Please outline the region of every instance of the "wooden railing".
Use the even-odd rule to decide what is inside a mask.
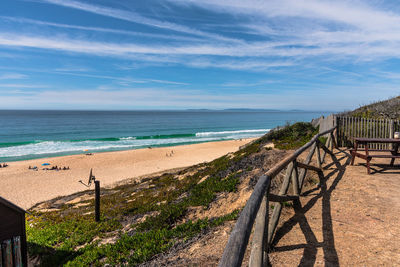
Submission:
[[[280,216],[283,202],[298,200],[301,193],[307,170],[316,171],[321,178],[322,172],[322,165],[324,161],[326,153],[333,155],[333,147],[337,147],[336,144],[335,133],[336,127],[316,135],[306,144],[284,159],[259,178],[254,190],[240,215],[230,236],[222,257],[218,266],[228,267],[241,266],[253,226],[255,221],[254,233],[252,241],[251,253],[249,262],[249,266],[267,266],[268,250],[273,238]],[[276,195],[270,193],[270,188],[271,180],[279,174],[286,167],[286,172],[279,193]],[[298,161],[298,157],[308,149],[310,148],[309,153],[304,162]],[[269,218],[269,202],[278,202],[274,207],[270,221]],[[316,152],[317,166],[310,165],[310,163],[315,152]],[[329,135],[325,144],[321,143],[319,137]],[[293,195],[288,195],[289,183],[292,182],[293,191]],[[322,148],[323,153],[319,152]]]
[[[355,117],[340,117],[340,116],[336,118],[336,124],[338,128],[337,135],[337,142],[340,147],[353,147],[353,140],[355,137],[376,138],[393,138],[394,132],[400,131],[400,120],[382,119],[371,119]],[[390,149],[390,144],[377,144],[371,144],[370,149]]]

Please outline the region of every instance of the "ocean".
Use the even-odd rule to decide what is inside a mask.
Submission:
[[[261,136],[277,126],[300,121],[308,121],[322,115],[329,115],[331,112],[281,111],[232,110],[213,111],[209,110],[167,111],[53,111],[1,110],[0,115],[0,162],[6,162],[30,159],[95,152],[113,151],[151,147],[169,146],[246,138]]]

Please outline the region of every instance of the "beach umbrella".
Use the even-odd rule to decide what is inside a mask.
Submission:
[[[90,151],[87,149],[82,150],[85,152]]]
[[[51,164],[50,163],[43,163],[42,166],[46,166]]]

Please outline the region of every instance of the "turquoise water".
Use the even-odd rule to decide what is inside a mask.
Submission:
[[[330,114],[330,112],[278,111],[258,111],[236,110],[214,111],[203,110],[199,111],[21,111],[8,111],[2,110],[0,114],[0,162],[85,153],[86,150],[92,152],[124,150],[150,147],[179,145],[204,142],[246,138],[260,136],[277,126],[300,121],[309,121],[313,118]]]

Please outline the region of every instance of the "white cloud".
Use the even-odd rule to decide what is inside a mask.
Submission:
[[[227,1],[223,0],[167,0],[174,3],[184,5],[194,5],[214,11],[227,13],[242,14],[256,16],[263,18],[290,17],[304,18],[307,19],[333,22],[346,24],[360,29],[379,30],[383,28],[400,28],[400,18],[398,15],[386,10],[379,10],[377,7],[369,5],[360,1],[344,1],[336,0],[332,1],[322,0],[271,0],[267,1],[259,0],[246,0],[248,1],[234,0]]]
[[[0,84],[0,88],[46,88],[49,86],[45,85],[29,84]]]
[[[47,3],[80,10],[96,14],[175,31],[182,33],[202,36],[202,42],[189,39],[193,37],[160,34],[160,36],[175,38],[188,38],[186,42],[178,45],[154,43],[123,43],[98,41],[82,38],[70,38],[65,35],[61,36],[25,35],[21,33],[0,33],[0,45],[12,47],[28,47],[78,53],[84,53],[97,56],[110,56],[139,61],[166,64],[174,64],[200,68],[221,68],[225,69],[263,71],[277,67],[287,67],[307,64],[313,57],[323,61],[344,61],[348,62],[382,60],[389,58],[400,58],[400,16],[391,11],[358,1],[274,0],[269,1],[251,0],[247,1],[233,0],[229,1],[217,0],[168,0],[175,4],[185,6],[194,6],[207,9],[211,12],[221,12],[239,17],[236,25],[249,30],[249,34],[257,33],[262,37],[274,37],[263,42],[260,38],[243,41],[233,40],[223,36],[209,33],[178,24],[146,17],[132,11],[118,9],[70,0],[42,0]],[[18,18],[2,17],[7,19],[59,27],[126,33],[130,32],[124,30],[61,24]]]
[[[189,41],[201,41],[201,38],[182,36],[167,34],[148,33],[116,29],[106,28],[75,25],[67,24],[56,23],[43,21],[24,18],[18,17],[0,16],[0,19],[16,22],[24,24],[33,24],[41,26],[48,26],[66,29],[74,29],[78,30],[91,31],[105,33],[110,33],[123,35],[138,36],[146,37],[151,38],[156,38],[172,40]]]
[[[146,25],[158,28],[170,30],[183,33],[188,34],[211,38],[221,40],[229,41],[233,41],[237,42],[237,39],[224,37],[218,34],[210,33],[199,30],[182,25],[174,23],[169,22],[164,20],[159,20],[145,17],[137,13],[130,11],[95,5],[80,2],[71,0],[42,0],[48,3],[66,7],[80,10],[100,15],[114,18],[127,21]]]
[[[24,74],[18,73],[3,73],[5,74],[0,74],[0,80],[11,80],[20,79],[24,79],[28,78],[28,76]]]

